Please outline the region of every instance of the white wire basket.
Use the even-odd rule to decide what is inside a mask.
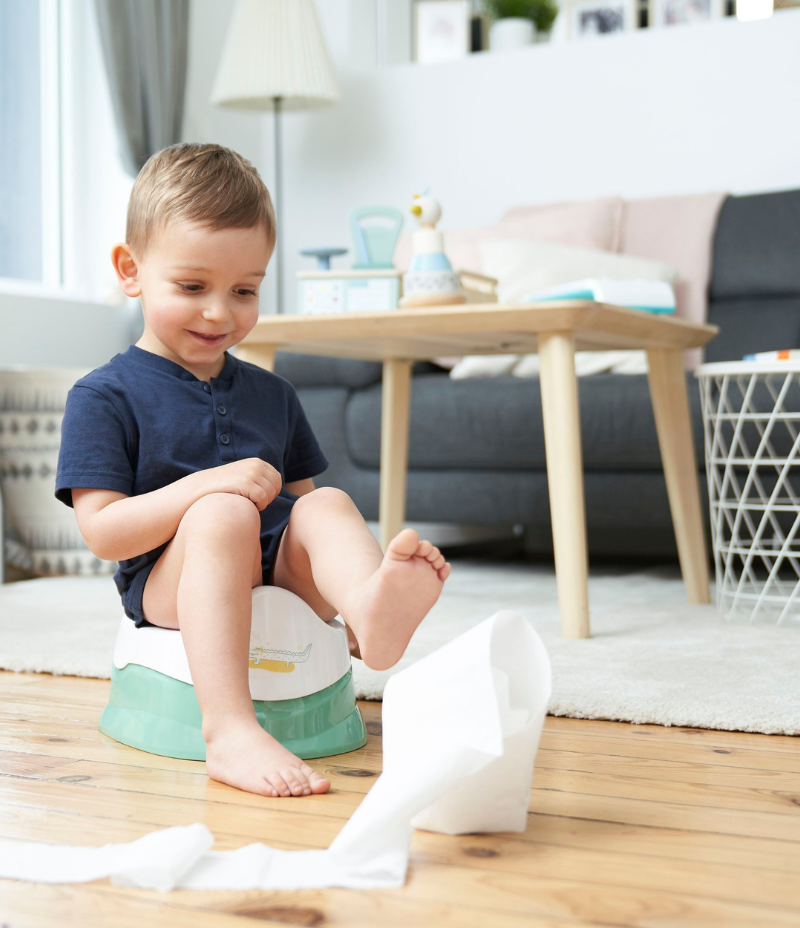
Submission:
[[[715,564],[717,607],[724,617],[732,621],[800,626],[800,431],[800,362],[777,361],[773,362],[731,362],[702,364],[694,371],[700,386],[705,440],[705,458]]]

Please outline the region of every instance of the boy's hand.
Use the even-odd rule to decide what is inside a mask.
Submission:
[[[202,481],[204,495],[216,492],[227,492],[242,495],[253,501],[259,511],[265,509],[280,492],[282,485],[280,473],[270,464],[256,457],[252,457],[197,472],[197,478]]]

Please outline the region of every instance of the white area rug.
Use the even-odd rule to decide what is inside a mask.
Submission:
[[[354,660],[354,676],[359,697],[377,699],[388,677],[499,610],[511,608],[522,613],[540,633],[552,660],[554,687],[549,713],[554,715],[769,733],[800,734],[800,627],[749,626],[726,623],[718,617],[714,606],[689,606],[677,568],[654,568],[632,572],[621,568],[594,568],[590,582],[592,638],[571,642],[560,637],[554,571],[544,565],[456,560],[442,598],[418,629],[403,660],[392,671],[375,672]],[[0,586],[0,668],[19,670],[109,678],[114,639],[122,609],[114,583],[109,576],[94,578],[45,578]]]

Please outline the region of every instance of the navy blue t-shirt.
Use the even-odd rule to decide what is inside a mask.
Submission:
[[[72,488],[103,488],[135,496],[162,488],[190,474],[254,456],[272,465],[281,475],[284,484],[278,496],[261,511],[262,582],[266,584],[279,540],[297,496],[286,490],[285,483],[316,476],[328,467],[292,385],[286,379],[225,352],[225,364],[217,377],[206,383],[176,362],[131,344],[125,351],[77,381],[68,394],[62,428],[54,496],[72,508]],[[141,594],[149,570],[167,546],[169,540],[157,548],[120,562],[114,578],[127,614],[138,624],[149,624],[141,616]]]

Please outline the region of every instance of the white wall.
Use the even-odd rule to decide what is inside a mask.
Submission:
[[[490,223],[511,205],[579,199],[611,194],[633,197],[724,189],[739,194],[800,186],[800,54],[800,10],[790,10],[762,22],[742,23],[732,19],[555,45],[541,44],[517,51],[475,54],[461,61],[423,66],[411,64],[367,71],[339,71],[343,101],[331,109],[285,115],[284,141],[287,278],[310,263],[296,255],[301,246],[349,244],[346,211],[355,204],[386,203],[404,208],[414,192],[428,184],[444,206],[443,227]],[[264,151],[272,151],[271,126],[265,119]]]

